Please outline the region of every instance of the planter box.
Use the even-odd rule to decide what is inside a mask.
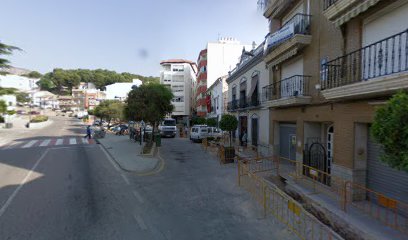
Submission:
[[[235,155],[235,151],[234,147],[224,147],[224,158],[223,162],[224,164],[229,163],[234,163]]]

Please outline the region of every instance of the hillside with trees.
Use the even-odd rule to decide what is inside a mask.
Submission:
[[[94,83],[97,89],[104,90],[106,85],[107,85],[119,82],[132,82],[133,79],[140,79],[144,83],[158,83],[160,78],[151,76],[147,77],[143,76],[124,72],[125,73],[119,73],[112,71],[101,69],[92,70],[84,69],[65,70],[65,69],[56,68],[51,72],[44,74],[41,78],[37,83],[43,91],[44,90],[49,91],[56,94],[70,94],[73,87],[77,86],[81,82],[87,82]]]

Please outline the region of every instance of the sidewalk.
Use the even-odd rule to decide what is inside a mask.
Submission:
[[[142,148],[141,145],[130,140],[128,136],[119,136],[107,133],[105,137],[97,140],[105,149],[123,170],[137,173],[142,174],[150,172],[157,168],[160,162],[156,157],[150,157],[142,156],[141,153]]]

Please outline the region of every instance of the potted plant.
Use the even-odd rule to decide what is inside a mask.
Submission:
[[[238,125],[238,121],[233,115],[225,114],[227,115],[223,115],[220,121],[220,126],[221,130],[230,132],[229,133],[229,137],[230,141],[229,142],[229,146],[227,147],[224,146],[224,163],[230,163],[234,162],[235,152],[234,148],[232,145],[232,131],[236,130]]]

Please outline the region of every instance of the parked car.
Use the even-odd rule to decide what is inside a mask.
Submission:
[[[190,135],[190,140],[194,142],[201,142],[204,137],[205,139],[208,135],[208,126],[206,125],[194,125],[191,130]]]
[[[208,127],[208,131],[207,135],[208,137],[212,137],[216,139],[218,139],[222,137],[222,131],[219,129],[215,127]]]
[[[16,113],[22,115],[28,114],[27,113],[27,112],[23,110],[17,110]]]
[[[41,113],[37,111],[30,111],[29,114],[34,115],[38,115]]]

